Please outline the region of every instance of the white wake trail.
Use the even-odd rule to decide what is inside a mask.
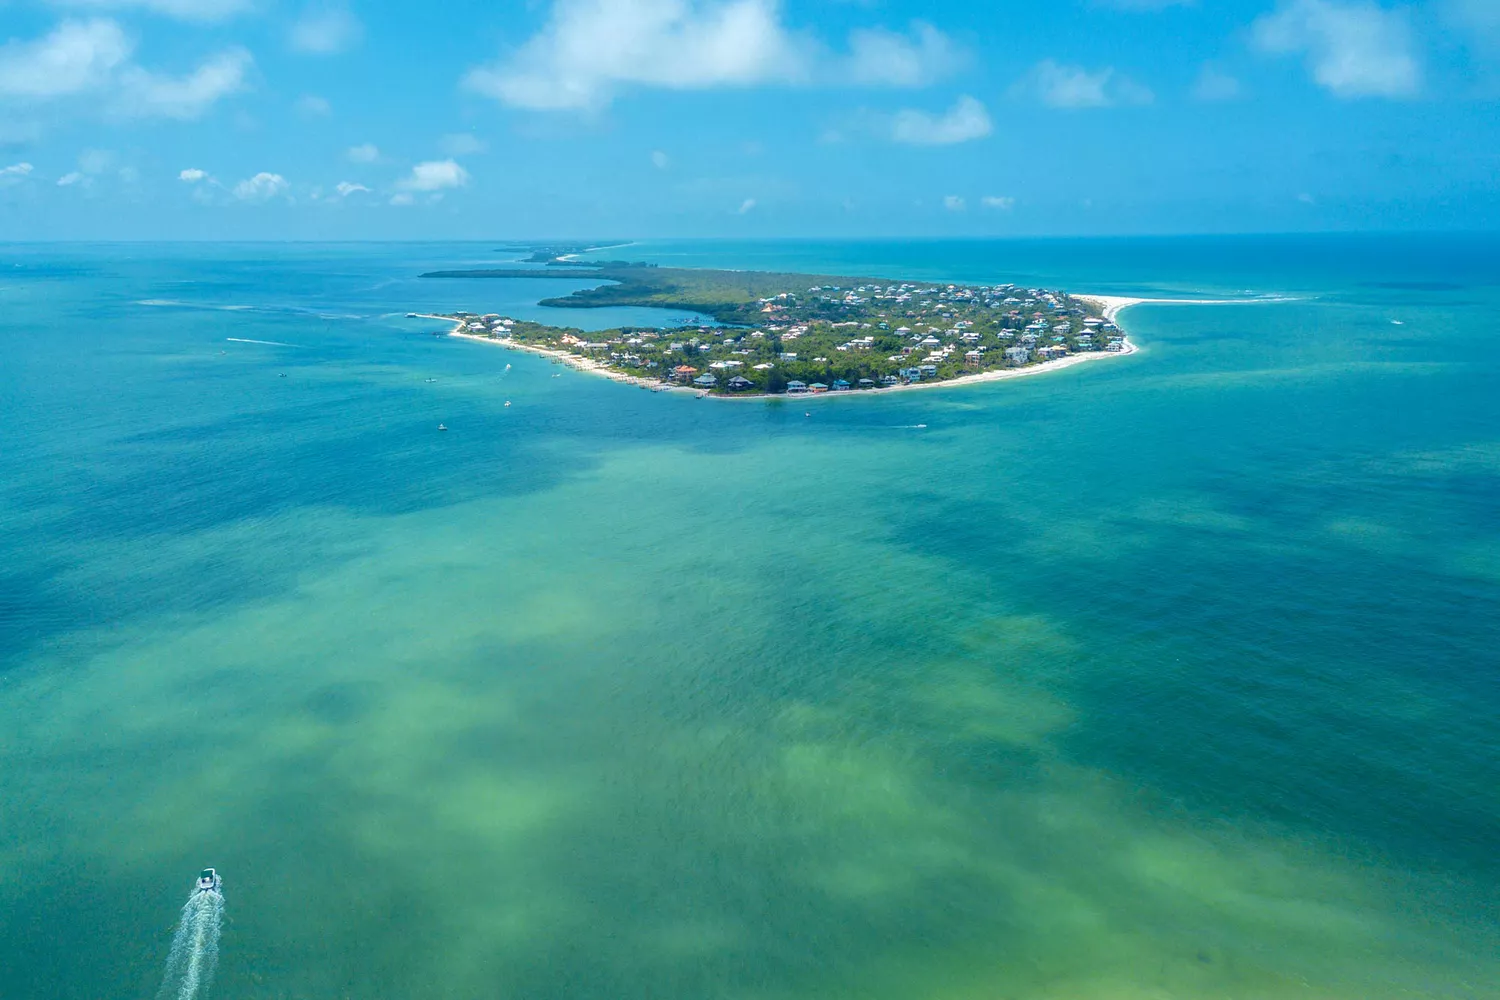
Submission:
[[[278,346],[294,348],[301,346],[287,343],[245,338],[229,337],[225,337],[227,342],[254,344],[270,346]]]
[[[219,890],[195,891],[183,908],[167,961],[163,983],[158,995],[159,1000],[192,1000],[210,985],[216,968],[224,905],[224,898]]]

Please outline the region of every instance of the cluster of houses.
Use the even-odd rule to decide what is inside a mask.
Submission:
[[[803,297],[789,291],[758,300],[763,316],[756,329],[701,327],[667,331],[626,328],[591,338],[582,331],[533,330],[523,323],[522,340],[540,333],[543,342],[657,379],[708,391],[749,392],[784,386],[788,394],[841,392],[919,382],[997,366],[1021,366],[1062,357],[1074,351],[1122,351],[1125,336],[1111,320],[1093,316],[1064,294],[1007,284],[987,286],[864,283],[850,288],[815,285]],[[505,338],[515,334],[514,321],[497,316],[456,313],[462,332]],[[801,381],[819,370],[831,381]]]
[[[459,325],[459,332],[481,336],[502,337],[510,335],[513,324],[513,320],[494,314],[481,315],[461,311],[450,314]]]

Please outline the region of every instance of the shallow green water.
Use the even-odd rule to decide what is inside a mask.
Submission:
[[[287,997],[1495,997],[1500,979],[1500,754],[1494,722],[1500,702],[1500,409],[1495,404],[1494,241],[1321,243],[642,246],[631,255],[680,262],[1058,282],[1078,291],[1290,292],[1279,305],[1141,307],[1125,316],[1142,353],[1017,382],[859,399],[727,404],[665,398],[559,370],[536,358],[438,338],[405,311],[458,306],[513,312],[537,293],[412,280],[423,269],[484,259],[489,248],[465,246],[4,248],[0,372],[0,997],[151,997],[179,909],[198,867],[223,871],[228,914],[213,997]]]

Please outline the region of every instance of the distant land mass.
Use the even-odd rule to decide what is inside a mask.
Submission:
[[[623,261],[584,264],[552,255],[542,268],[443,270],[420,275],[432,279],[595,278],[603,284],[540,301],[543,306],[572,308],[647,307],[688,311],[711,316],[714,324],[697,327],[625,327],[595,332],[463,311],[435,316],[456,323],[452,334],[545,354],[557,361],[653,389],[683,387],[708,395],[770,395],[878,390],[1016,376],[1085,360],[1128,354],[1135,350],[1113,319],[1119,305],[1109,300],[1011,284],[967,285],[795,273],[673,268]],[[537,250],[537,258],[557,248]]]

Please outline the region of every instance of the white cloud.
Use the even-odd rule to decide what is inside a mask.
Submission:
[[[365,143],[348,148],[346,152],[346,158],[355,163],[372,163],[378,161],[380,157],[380,153],[377,147],[371,143]]]
[[[922,145],[942,145],[959,143],[987,136],[993,131],[993,124],[983,104],[971,96],[964,95],[945,113],[939,116],[913,109],[902,110],[895,115],[892,124],[891,138],[898,143]]]
[[[463,187],[470,180],[468,172],[452,159],[440,161],[430,161],[417,164],[408,176],[397,182],[396,187],[402,191],[431,192],[451,188]]]
[[[0,95],[27,98],[49,98],[79,93],[103,86],[114,70],[128,59],[132,46],[119,25],[107,18],[86,21],[65,21],[44,38],[31,42],[11,41],[0,49]]]
[[[64,174],[56,183],[59,187],[79,187],[83,189],[92,189],[96,178],[111,171],[118,158],[113,151],[101,149],[84,149],[77,158],[77,169]],[[133,183],[139,178],[134,168],[127,165],[118,170],[117,176],[127,183]]]
[[[752,211],[756,207],[757,203],[756,199],[752,198],[745,198],[742,202],[737,210],[736,214],[745,215]]]
[[[438,143],[441,151],[450,156],[457,156],[472,155],[484,152],[487,147],[485,142],[471,133],[453,133],[442,136]]]
[[[408,193],[398,193],[389,198],[389,204],[395,206],[408,206],[414,204],[414,196]]]
[[[693,89],[798,80],[805,74],[798,50],[801,46],[780,24],[775,0],[725,0],[711,3],[698,0],[556,0],[548,25],[502,64],[474,69],[464,78],[467,88],[514,106],[536,109],[588,109],[606,106],[620,88],[634,85],[673,89]]]
[[[196,168],[187,168],[180,171],[178,176],[180,180],[186,183],[195,184],[208,178],[209,176],[206,171]]]
[[[363,192],[364,193],[370,193],[371,189],[361,184],[346,181],[342,181],[336,185],[336,190],[340,197],[346,197],[351,194]]]
[[[945,34],[925,22],[915,22],[912,27],[912,38],[882,29],[857,29],[850,34],[850,49],[845,75],[853,83],[912,87],[924,85],[952,72],[962,61],[962,57]]]
[[[306,117],[326,117],[332,114],[332,107],[328,99],[315,95],[308,94],[299,97],[295,103],[295,108],[298,113]]]
[[[1244,95],[1243,87],[1238,79],[1218,69],[1211,64],[1206,63],[1202,67],[1190,90],[1191,96],[1196,100],[1204,102],[1217,102],[1234,100]]]
[[[939,29],[917,20],[906,34],[879,28],[857,28],[849,34],[847,53],[836,53],[804,33],[791,31],[781,22],[780,0],[553,0],[548,24],[521,46],[493,64],[473,68],[464,78],[464,87],[513,106],[539,110],[597,110],[607,106],[622,91],[634,87],[688,90],[722,87],[819,82],[860,85],[921,86],[950,73],[964,61],[964,54]]]
[[[1252,28],[1253,43],[1264,52],[1277,55],[1303,54],[1315,82],[1340,98],[1374,97],[1398,98],[1415,95],[1421,87],[1421,68],[1413,52],[1407,18],[1403,11],[1385,9],[1373,2],[1338,2],[1334,0],[1284,0],[1276,10],[1257,19]]]
[[[651,161],[654,166],[659,169],[666,169],[670,164],[670,158],[664,151],[656,150],[651,153]]]
[[[1297,201],[1303,204],[1312,205],[1316,204],[1316,199],[1309,193],[1304,192],[1297,195]]]
[[[119,25],[112,20],[98,18],[86,21],[66,20],[45,37],[31,42],[12,41],[0,49],[0,97],[46,99],[93,93],[106,94],[104,106],[117,114],[129,117],[161,116],[184,119],[198,117],[223,95],[241,89],[252,58],[244,49],[230,49],[207,60],[196,71],[182,78],[153,73],[128,62],[133,46]]]
[[[244,201],[256,201],[263,202],[285,193],[290,187],[285,178],[278,174],[264,171],[238,183],[233,190],[234,197]]]
[[[1079,66],[1063,65],[1049,59],[1040,63],[1011,90],[1014,94],[1033,95],[1047,106],[1060,109],[1096,108],[1130,104],[1147,104],[1154,100],[1154,95],[1148,88],[1117,74],[1113,66],[1091,71]]]
[[[221,98],[244,89],[246,73],[254,61],[244,49],[230,49],[212,57],[187,76],[175,77],[151,72],[133,66],[121,74],[113,107],[116,112],[127,117],[163,117],[186,120],[199,117]]]
[[[356,17],[344,6],[316,6],[305,9],[292,28],[289,40],[292,48],[300,52],[316,55],[330,55],[342,52],[358,43],[363,34],[363,27]]]
[[[34,168],[32,164],[28,162],[21,162],[0,168],[0,178],[15,179],[23,178],[28,176],[33,172]]]
[[[251,9],[255,4],[255,0],[53,0],[54,4],[62,6],[103,9],[137,9],[185,21],[202,22],[211,22],[224,20]]]
[[[943,205],[945,209],[951,212],[961,212],[966,210],[967,206],[966,200],[963,197],[955,195],[944,196]]]
[[[1016,201],[1014,197],[1006,196],[986,196],[981,199],[981,203],[984,208],[1002,211],[1011,211],[1014,207]]]

